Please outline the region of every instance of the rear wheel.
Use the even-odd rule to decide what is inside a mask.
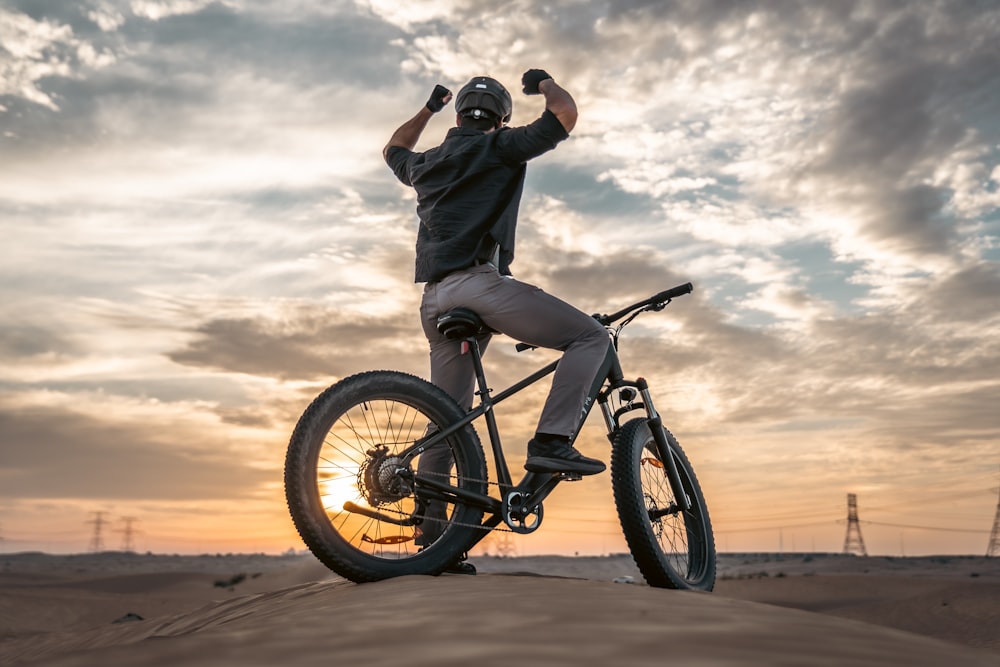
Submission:
[[[291,437],[285,462],[285,489],[289,510],[300,536],[317,558],[337,573],[358,583],[411,574],[438,574],[474,544],[481,532],[482,510],[433,498],[435,492],[419,484],[422,476],[479,493],[486,492],[486,467],[481,445],[471,425],[406,463],[396,455],[435,429],[440,430],[465,416],[455,402],[439,388],[417,377],[393,371],[376,371],[348,377],[320,394],[302,415]]]
[[[650,429],[645,419],[633,419],[626,423],[615,437],[611,463],[614,496],[623,532],[637,566],[650,586],[681,589],[712,590],[716,574],[716,557],[713,532],[701,489],[687,458],[672,434],[666,433],[684,491],[691,501],[691,510],[679,510]]]

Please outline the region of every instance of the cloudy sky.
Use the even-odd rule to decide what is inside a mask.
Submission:
[[[515,85],[526,68],[545,68],[577,98],[581,117],[571,139],[529,167],[514,273],[590,311],[608,311],[680,282],[692,281],[697,291],[631,326],[622,341],[626,373],[651,378],[662,410],[703,479],[721,550],[841,550],[846,532],[846,493],[858,493],[862,534],[872,554],[984,553],[997,504],[1000,450],[1000,4],[994,0],[675,1],[287,0],[0,0],[0,550],[84,551],[101,516],[103,547],[185,552],[300,549],[284,506],[280,474],[287,438],[299,414],[319,390],[350,373],[384,366],[426,375],[426,349],[417,320],[420,287],[413,284],[414,198],[383,165],[380,150],[394,129],[417,110],[438,81],[456,90],[473,74],[488,74]],[[624,551],[606,475],[563,488],[547,504],[543,529],[514,543],[521,553]],[[552,357],[543,352],[518,355],[500,338],[488,359],[499,387]],[[537,393],[502,414],[515,466],[537,415]],[[596,414],[580,436],[584,451],[608,459],[607,444]],[[540,100],[515,93],[513,125],[528,123],[541,112]],[[419,147],[436,145],[455,118],[446,112],[433,119]]]

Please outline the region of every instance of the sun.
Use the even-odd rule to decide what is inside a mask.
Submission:
[[[330,472],[320,469],[318,473],[318,484],[322,505],[328,512],[335,513],[341,512],[345,503],[351,501],[359,505],[367,506],[368,504],[357,486],[357,475],[340,470]]]

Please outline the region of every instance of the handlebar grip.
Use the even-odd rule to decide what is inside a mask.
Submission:
[[[654,296],[650,301],[654,303],[666,301],[676,297],[688,294],[693,291],[693,284],[689,282],[664,291]]]

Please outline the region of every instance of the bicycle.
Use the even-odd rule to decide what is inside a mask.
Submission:
[[[365,582],[412,574],[438,575],[496,528],[526,535],[538,529],[543,519],[543,501],[561,482],[580,480],[579,474],[527,472],[515,485],[507,465],[493,407],[555,371],[558,359],[494,395],[487,382],[477,336],[489,331],[475,312],[457,307],[438,318],[438,329],[470,355],[476,375],[478,404],[466,413],[442,390],[422,378],[396,371],[371,371],[347,377],[320,393],[303,413],[290,437],[284,476],[287,504],[297,531],[314,555],[330,569],[353,582]],[[612,341],[604,368],[592,388],[585,412],[598,403],[612,444],[611,465],[613,495],[624,536],[640,572],[650,586],[711,591],[716,577],[716,555],[712,528],[702,491],[689,461],[676,439],[662,424],[645,379],[626,380],[617,355],[621,331],[641,313],[663,310],[674,298],[690,293],[694,287],[686,282],[611,314],[593,316],[607,328]],[[494,479],[488,477],[484,450],[472,423],[481,417],[485,420],[492,451]],[[421,472],[420,460],[430,452],[447,458],[447,472]],[[646,413],[623,422],[622,418],[638,410]],[[531,346],[518,344],[519,352]]]

